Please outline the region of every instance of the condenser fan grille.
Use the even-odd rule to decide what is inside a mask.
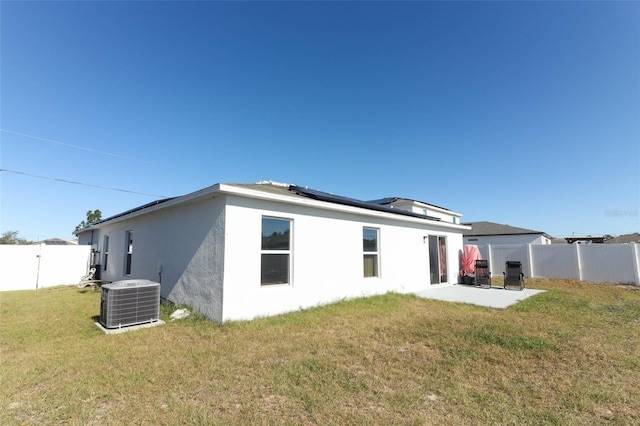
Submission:
[[[117,328],[140,324],[153,322],[159,320],[160,284],[147,280],[124,280],[102,286],[100,319],[100,323],[106,328]]]

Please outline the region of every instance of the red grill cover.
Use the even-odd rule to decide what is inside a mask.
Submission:
[[[475,276],[475,260],[482,260],[481,254],[477,246],[473,245],[465,245],[463,251],[461,258],[461,266],[460,275],[461,277],[468,276]]]

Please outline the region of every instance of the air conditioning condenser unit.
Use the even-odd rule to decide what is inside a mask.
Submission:
[[[117,281],[110,284],[105,284],[101,288],[100,324],[108,329],[124,327],[146,323],[151,323],[159,320],[160,290],[160,284],[149,280],[137,280],[127,280]]]

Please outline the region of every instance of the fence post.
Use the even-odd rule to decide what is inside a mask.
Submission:
[[[582,244],[573,244],[573,247],[574,245],[576,250],[577,270],[578,280],[581,281],[583,280],[582,267],[581,252],[580,248]]]
[[[35,288],[37,291],[39,287],[40,271],[41,262],[42,254],[42,245],[44,244],[40,244],[38,254],[36,255],[37,259],[37,266],[36,279]]]
[[[640,253],[638,249],[638,243],[632,243],[631,246],[632,262],[634,274],[634,285],[640,285],[640,258],[639,260]]]
[[[529,265],[529,277],[534,277],[534,264],[533,260],[532,247],[531,243],[529,243],[525,246],[527,246],[527,257]]]
[[[487,244],[487,261],[489,261],[489,272],[492,276],[493,274],[493,261],[491,258],[491,244]]]

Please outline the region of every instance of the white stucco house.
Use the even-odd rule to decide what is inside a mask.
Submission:
[[[484,245],[489,244],[493,245],[524,244],[551,244],[552,237],[544,232],[485,221],[479,222],[469,222],[463,224],[472,228],[464,232],[464,245]]]
[[[435,286],[455,284],[458,278],[459,254],[463,247],[463,233],[471,229],[459,223],[460,214],[422,202],[398,198],[366,202],[300,187],[267,182],[255,184],[217,184],[183,196],[156,201],[108,218],[76,232],[81,245],[92,245],[94,261],[102,280],[147,279],[161,283],[161,297],[177,304],[186,304],[217,322],[273,315],[348,298],[385,293],[389,291],[412,292]]]

